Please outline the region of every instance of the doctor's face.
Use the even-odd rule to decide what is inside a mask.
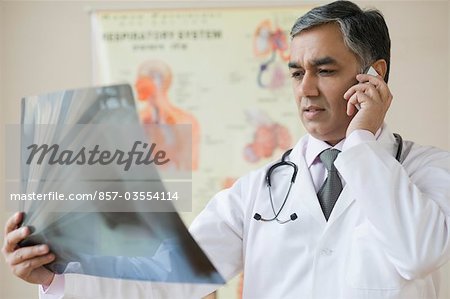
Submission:
[[[332,145],[336,144],[345,137],[347,128],[352,119],[346,113],[347,102],[343,97],[344,93],[353,85],[357,83],[356,76],[359,72],[360,65],[355,54],[349,50],[345,44],[340,30],[337,24],[332,23],[313,27],[302,32],[294,37],[291,43],[291,50],[289,67],[292,78],[293,89],[301,120],[305,128],[311,135]]]

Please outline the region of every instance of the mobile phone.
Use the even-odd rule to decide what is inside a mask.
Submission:
[[[366,74],[373,75],[373,76],[377,76],[379,75],[375,69],[371,66],[370,67],[367,71]]]

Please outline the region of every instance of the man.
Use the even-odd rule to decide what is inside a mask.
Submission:
[[[406,142],[398,142],[383,122],[393,97],[387,85],[390,63],[390,39],[384,19],[378,11],[363,11],[351,2],[339,1],[312,10],[297,20],[292,29],[291,55],[289,65],[295,97],[302,122],[309,134],[301,139],[285,159],[298,169],[295,182],[291,183],[294,166],[279,166],[269,175],[271,186],[267,187],[267,173],[273,163],[240,179],[229,189],[219,192],[191,225],[191,233],[224,277],[228,279],[245,270],[243,298],[438,298],[440,268],[450,257],[450,153]],[[66,279],[66,292],[72,295],[88,284],[90,279],[77,278],[68,283],[66,278],[50,274],[41,266],[53,259],[46,246],[16,249],[16,244],[27,235],[26,229],[15,229],[20,222],[18,215],[10,219],[6,226],[7,235],[3,251],[12,271],[24,280],[45,285],[47,298],[56,298],[63,292],[58,290]],[[192,286],[165,288],[156,285],[139,296],[157,298],[197,298],[212,288]],[[371,66],[380,75],[363,74]],[[404,147],[399,158],[395,157],[399,147]]]

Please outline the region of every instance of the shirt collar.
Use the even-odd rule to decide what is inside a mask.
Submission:
[[[321,152],[327,149],[332,148],[342,151],[343,146],[345,141],[345,138],[338,143],[334,146],[329,145],[329,144],[324,141],[317,139],[311,135],[309,135],[305,156],[306,161],[308,168],[314,163],[319,161],[318,157]],[[378,139],[382,131],[383,126],[375,133],[375,138]]]
[[[329,144],[310,135],[309,135],[307,147],[305,155],[305,157],[308,168],[318,159],[318,155],[323,151],[330,148],[338,149],[338,150],[342,151],[342,149],[345,139],[341,140],[339,143],[334,146],[329,145]]]

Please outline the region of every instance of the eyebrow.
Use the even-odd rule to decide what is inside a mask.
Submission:
[[[333,64],[337,64],[337,62],[334,58],[327,56],[324,57],[312,60],[312,65],[316,67],[319,66]],[[289,68],[302,68],[298,63],[294,62],[289,62],[288,65]]]

